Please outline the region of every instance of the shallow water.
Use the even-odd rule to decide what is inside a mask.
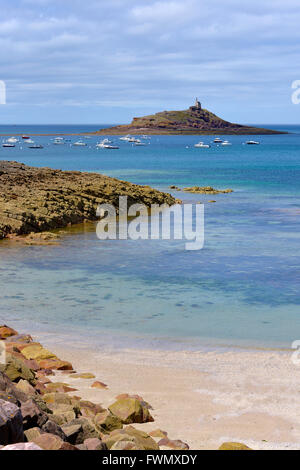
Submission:
[[[300,188],[300,127],[293,126],[289,135],[259,136],[260,146],[243,146],[247,136],[226,136],[234,144],[230,147],[215,147],[205,150],[192,148],[197,141],[211,142],[212,136],[153,136],[146,147],[136,147],[120,142],[120,151],[95,150],[96,138],[87,139],[88,147],[54,146],[50,137],[33,137],[46,146],[43,150],[29,150],[24,143],[14,149],[0,149],[0,159],[21,161],[30,165],[101,172],[119,178],[165,190],[172,184],[182,187],[211,185],[221,189],[233,188],[234,194],[207,196],[175,192],[176,197],[189,201],[205,203],[205,245],[203,250],[192,252],[184,250],[184,241],[99,241],[92,226],[87,227],[85,232],[74,230],[64,238],[62,245],[47,247],[20,247],[4,242],[0,243],[1,321],[32,331],[59,331],[74,333],[74,338],[85,332],[96,342],[114,341],[116,345],[147,345],[152,347],[197,348],[203,345],[244,345],[289,347],[294,340],[300,338],[300,272],[299,268]],[[9,129],[1,126],[0,133],[74,132],[74,126],[56,128],[44,126]],[[84,132],[98,128],[86,126]],[[216,204],[207,204],[210,199],[216,200]],[[69,137],[73,142],[79,138]]]

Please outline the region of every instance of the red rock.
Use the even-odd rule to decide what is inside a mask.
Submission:
[[[63,361],[59,359],[43,359],[45,360],[41,360],[37,361],[40,367],[40,368],[44,369],[57,370],[73,370],[73,368],[72,364],[66,361]]]

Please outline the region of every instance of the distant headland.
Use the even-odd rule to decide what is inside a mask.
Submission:
[[[178,111],[167,111],[159,112],[155,114],[142,117],[134,117],[130,125],[121,125],[100,130],[95,134],[104,135],[138,134],[190,134],[199,135],[204,134],[208,135],[211,134],[252,135],[275,134],[283,134],[284,132],[267,129],[241,125],[223,120],[211,112],[203,108],[197,98],[195,104],[186,110]]]

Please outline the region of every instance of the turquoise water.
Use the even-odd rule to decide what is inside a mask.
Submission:
[[[184,193],[173,193],[186,201],[205,202],[205,245],[203,250],[192,252],[184,250],[184,241],[99,241],[96,237],[94,227],[67,235],[60,246],[46,247],[8,247],[6,242],[0,244],[0,271],[1,293],[0,320],[28,330],[73,332],[75,336],[85,331],[98,344],[108,342],[120,345],[183,348],[198,348],[204,345],[244,345],[289,347],[294,339],[300,339],[300,253],[300,127],[277,127],[294,133],[286,135],[258,136],[261,146],[245,146],[246,136],[226,136],[234,144],[230,147],[213,146],[210,150],[194,149],[193,145],[200,140],[211,143],[212,136],[153,136],[146,147],[135,147],[119,141],[120,151],[95,150],[96,138],[87,139],[88,147],[54,146],[49,137],[34,137],[34,141],[44,143],[44,150],[29,150],[23,143],[14,149],[0,148],[0,159],[21,161],[27,164],[72,170],[95,171],[126,180],[166,190],[171,183],[178,186],[211,185],[221,189],[232,188],[235,193],[208,197]],[[0,133],[34,133],[90,131],[100,126],[38,126],[10,127],[1,126]],[[211,199],[217,200],[214,205],[207,202]],[[73,142],[78,138],[70,137]]]

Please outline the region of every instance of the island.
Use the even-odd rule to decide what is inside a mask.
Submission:
[[[195,135],[254,135],[280,134],[284,134],[285,132],[262,128],[259,128],[232,123],[222,119],[211,112],[203,108],[197,98],[195,104],[186,110],[178,111],[165,111],[142,117],[134,117],[130,125],[120,125],[109,128],[100,129],[96,134],[103,135],[121,135],[125,134],[148,135],[160,135],[165,134],[176,135],[180,134],[184,135],[188,134]]]

